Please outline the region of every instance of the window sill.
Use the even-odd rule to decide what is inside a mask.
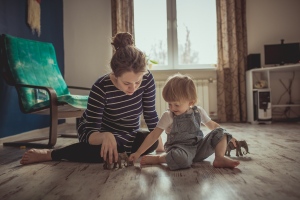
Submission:
[[[158,72],[158,73],[163,71],[164,72],[186,72],[201,71],[215,71],[218,69],[214,67],[207,67],[207,68],[187,69],[150,69],[151,72]]]
[[[150,70],[151,72],[154,76],[156,81],[162,81],[167,79],[168,77],[177,73],[186,74],[190,76],[194,79],[206,79],[211,78],[216,79],[216,68],[203,68],[199,69],[178,69],[160,70]]]
[[[198,66],[195,65],[191,66],[185,66],[174,68],[169,68],[165,66],[154,66],[149,69],[152,71],[196,71],[194,70],[199,71],[197,70],[204,71],[216,71],[217,69],[216,65],[202,65]]]

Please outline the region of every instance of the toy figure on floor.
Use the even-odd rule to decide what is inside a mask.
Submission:
[[[122,153],[118,153],[118,161],[110,164],[108,161],[104,161],[103,168],[106,169],[110,170],[113,169],[118,169],[130,166],[134,165],[133,164],[133,162],[129,161],[128,158],[127,154],[124,152]]]
[[[236,141],[236,148],[231,141],[229,143],[227,147],[225,155],[228,156],[230,156],[230,151],[236,149],[236,155],[237,157],[245,155],[248,153],[249,153],[248,146],[248,145],[245,140],[241,140],[243,141]],[[245,150],[245,152],[244,150],[242,154],[241,148],[244,148]]]

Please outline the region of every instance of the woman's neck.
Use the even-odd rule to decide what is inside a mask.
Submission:
[[[110,79],[115,87],[120,90],[119,86],[118,88],[118,83],[117,79],[113,73],[110,73],[109,78],[110,76]]]

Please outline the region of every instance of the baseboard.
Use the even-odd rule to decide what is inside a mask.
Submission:
[[[49,127],[47,127],[45,128],[32,130],[30,131],[14,135],[1,138],[0,139],[0,145],[1,145],[6,142],[11,142],[19,140],[25,140],[29,138],[47,137],[49,134]],[[64,124],[59,124],[58,127],[59,131],[62,130],[62,132],[66,133],[71,132],[71,133],[76,132],[76,131],[75,127],[73,123],[62,123]],[[68,131],[69,130],[71,131]]]
[[[14,135],[5,137],[4,138],[0,138],[0,143],[1,145],[6,142],[11,142],[13,141],[26,139],[35,137],[39,137],[44,133],[49,132],[49,128],[44,128],[40,129],[37,129],[30,131]]]

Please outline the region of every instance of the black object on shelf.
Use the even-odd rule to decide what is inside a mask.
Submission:
[[[284,43],[284,40],[281,40],[281,44],[272,44],[264,45],[265,63],[267,65],[271,64],[278,65],[292,64],[299,63],[300,59],[300,43]]]

